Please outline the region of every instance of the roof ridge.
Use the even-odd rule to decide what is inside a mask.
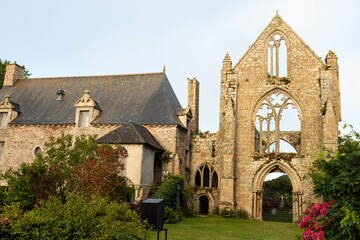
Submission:
[[[132,126],[133,128],[136,132],[139,138],[141,139],[142,143],[146,143],[146,141],[142,135],[139,131],[138,127],[139,128],[140,126],[140,128],[142,127],[146,129],[146,128],[137,123],[133,121],[129,121],[129,122]]]
[[[47,77],[29,78],[19,78],[19,80],[31,80],[44,79],[48,79],[73,78],[80,78],[97,77],[108,77],[123,76],[127,76],[144,75],[149,75],[166,74],[163,72],[154,72],[150,73],[141,73],[125,74],[121,74],[103,75],[97,75],[79,76],[70,76],[52,77]]]

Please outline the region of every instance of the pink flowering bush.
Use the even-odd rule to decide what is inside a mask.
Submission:
[[[328,211],[336,201],[329,201],[328,203],[324,203],[312,204],[309,205],[308,209],[305,210],[304,215],[301,220],[299,224],[300,228],[305,230],[302,236],[302,240],[323,240],[325,236],[324,232],[334,220],[331,216],[327,215]]]

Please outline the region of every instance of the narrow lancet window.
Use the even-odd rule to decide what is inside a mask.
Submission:
[[[287,77],[287,49],[285,39],[284,37],[278,34],[275,34],[275,35],[271,37],[268,43],[267,52],[268,50],[268,77],[275,78]]]
[[[195,175],[195,186],[204,187],[218,187],[218,176],[216,172],[213,167],[209,164],[204,164],[198,169]]]

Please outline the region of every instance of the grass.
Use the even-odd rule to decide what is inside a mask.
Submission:
[[[302,233],[297,224],[276,222],[263,222],[251,220],[237,219],[231,219],[223,218],[217,215],[209,215],[205,217],[198,216],[193,218],[187,218],[175,224],[165,224],[164,227],[168,229],[168,240],[175,240],[179,239],[184,240],[188,239],[195,240],[221,240],[240,239],[263,240],[295,240]],[[157,232],[152,232],[149,239],[156,240],[157,238]],[[164,231],[160,233],[160,240],[165,239],[165,233]]]
[[[266,221],[280,222],[284,222],[291,223],[293,217],[291,213],[291,209],[288,207],[286,208],[276,208],[276,213],[277,214],[273,215],[270,213],[263,213],[263,220]]]

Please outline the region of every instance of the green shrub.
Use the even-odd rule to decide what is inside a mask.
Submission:
[[[184,191],[184,178],[180,176],[169,176],[160,186],[154,197],[160,199],[164,199],[165,203],[165,206],[172,208],[177,210],[185,206]]]
[[[1,215],[1,225],[0,238],[3,239],[130,239],[144,239],[148,232],[145,226],[135,212],[128,209],[126,205],[121,205],[110,201],[104,198],[100,199],[91,199],[76,195],[68,198],[68,201],[64,204],[57,198],[53,198],[46,201],[41,201],[39,205],[32,210],[25,213],[21,209],[18,203],[5,206]]]
[[[174,223],[178,222],[183,219],[183,215],[182,211],[178,210],[175,210],[167,206],[165,206],[164,211],[164,222],[167,223]]]
[[[314,165],[309,174],[314,185],[314,193],[326,202],[335,201],[327,213],[333,220],[328,228],[324,231],[326,239],[360,239],[360,182],[360,134],[354,131],[350,124],[351,130],[350,134],[339,137],[337,151],[325,151],[318,154],[313,164]]]
[[[236,215],[234,210],[230,209],[224,209],[219,212],[222,214],[219,214],[223,217],[228,218],[236,218],[237,215]]]
[[[241,208],[241,210],[240,208],[237,212],[237,217],[238,217],[242,219],[248,219],[248,212],[246,210]]]

